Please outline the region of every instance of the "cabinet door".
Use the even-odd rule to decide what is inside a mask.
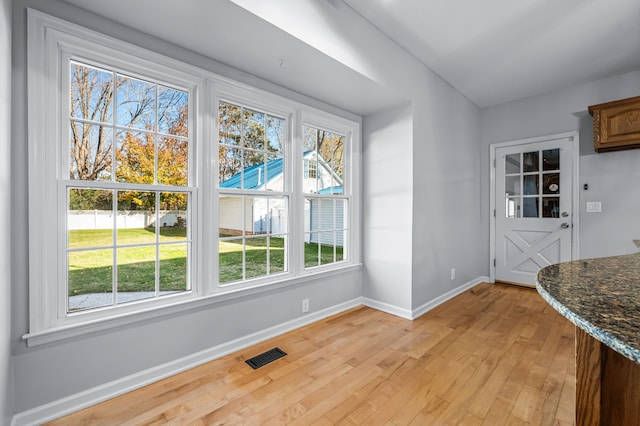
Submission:
[[[636,97],[589,107],[590,112],[594,118],[594,144],[595,150],[599,152],[640,147],[640,97]]]

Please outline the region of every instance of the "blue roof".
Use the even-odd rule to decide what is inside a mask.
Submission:
[[[324,188],[318,191],[318,194],[342,194],[343,192],[343,187],[343,185],[336,186]]]
[[[269,162],[255,165],[244,169],[244,185],[243,189],[258,189],[264,186],[267,181],[271,181],[283,172],[283,157]],[[241,188],[242,171],[226,180],[218,185],[222,188]],[[268,178],[265,180],[265,175]]]

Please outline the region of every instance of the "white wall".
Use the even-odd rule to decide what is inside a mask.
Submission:
[[[8,424],[13,412],[12,400],[13,396],[13,379],[11,365],[11,267],[11,220],[10,209],[6,207],[11,205],[11,60],[11,41],[12,19],[11,12],[12,0],[3,0],[0,4],[0,206],[4,206],[0,211],[0,424]]]
[[[354,120],[358,117],[230,68],[222,64],[100,18],[55,0],[17,0],[13,6],[14,69],[12,119],[14,127],[11,161],[11,172],[13,193],[11,218],[0,221],[2,235],[11,227],[13,231],[10,242],[12,250],[12,334],[11,341],[0,348],[0,379],[6,378],[7,353],[10,344],[14,346],[14,410],[19,413],[62,398],[216,347],[263,330],[304,319],[299,305],[304,297],[311,300],[311,315],[320,311],[334,308],[358,299],[362,293],[362,273],[357,270],[281,288],[189,310],[158,320],[133,323],[129,326],[32,348],[27,347],[20,337],[28,331],[28,307],[27,188],[28,172],[27,168],[26,73],[26,6],[31,7],[190,63],[312,105]],[[5,305],[9,293],[2,275],[0,301]],[[6,156],[0,154],[0,161],[6,162],[7,167],[0,167],[0,176],[4,177],[9,163]],[[0,102],[1,120],[5,123],[7,106]],[[6,138],[3,133],[0,137],[0,148],[4,151]],[[4,87],[6,78],[3,67],[0,73]],[[1,246],[0,254],[8,255],[8,250]],[[0,256],[0,262],[7,262],[7,256]],[[8,268],[0,268],[3,274]],[[3,314],[9,309],[0,309]]]
[[[636,247],[631,240],[640,238],[640,150],[596,154],[593,148],[592,120],[587,111],[589,105],[640,95],[640,70],[602,80],[574,86],[553,92],[481,110],[482,167],[483,205],[482,210],[488,218],[489,186],[489,144],[499,142],[576,130],[580,131],[580,156],[579,169],[580,202],[579,257],[584,258],[615,255],[636,252]],[[601,201],[603,213],[586,213],[586,201]],[[586,191],[582,189],[585,182],[590,186]],[[488,248],[488,231],[484,236]]]

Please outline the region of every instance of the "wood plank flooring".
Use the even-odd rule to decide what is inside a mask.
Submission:
[[[353,309],[49,423],[53,425],[148,425],[171,424],[215,425],[361,425],[573,425],[575,404],[574,327],[541,299],[535,290],[502,285],[481,284],[410,322],[366,307]],[[243,361],[277,346],[287,352],[287,356],[255,371]]]

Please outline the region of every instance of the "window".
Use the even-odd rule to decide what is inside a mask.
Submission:
[[[29,15],[29,75],[30,331],[25,337],[32,345],[126,323],[133,317],[148,318],[161,312],[176,312],[196,304],[211,303],[219,295],[232,298],[264,285],[294,285],[316,274],[359,266],[358,231],[352,225],[359,211],[357,170],[359,166],[359,123],[276,96],[30,10]]]
[[[191,249],[189,200],[193,191],[189,184],[189,95],[187,90],[164,85],[152,80],[135,78],[114,70],[110,70],[71,60],[66,67],[70,80],[68,158],[69,177],[61,176],[67,205],[66,274],[67,313],[114,306],[144,299],[151,299],[190,290],[189,266]]]
[[[335,263],[345,260],[345,248],[348,241],[348,222],[346,214],[348,210],[348,198],[345,194],[345,168],[344,157],[346,136],[338,133],[311,126],[305,125],[303,129],[303,160],[307,170],[315,172],[306,174],[303,179],[305,227],[304,232],[305,237],[304,264],[306,268]]]
[[[288,214],[289,196],[284,192],[287,181],[285,147],[287,143],[285,137],[286,119],[243,106],[221,101],[218,106],[219,140],[218,149],[219,175],[219,207],[218,280],[220,284],[225,284],[287,272],[288,231],[289,227]]]

